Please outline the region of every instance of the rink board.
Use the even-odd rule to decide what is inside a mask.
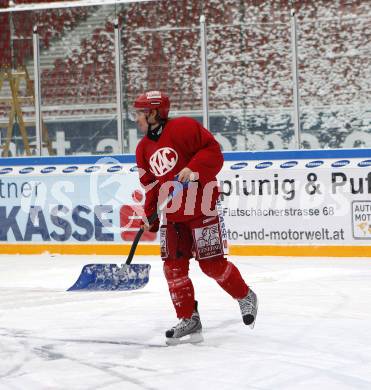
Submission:
[[[371,257],[371,149],[353,149],[349,150],[324,150],[245,152],[225,153],[225,163],[218,177],[221,188],[221,198],[220,215],[225,223],[225,235],[229,242],[230,254],[239,255]],[[45,252],[67,254],[127,254],[141,218],[143,196],[134,156],[90,156],[14,158],[0,160],[0,253],[14,253],[35,254]],[[136,252],[144,255],[159,254],[158,234],[146,233]]]

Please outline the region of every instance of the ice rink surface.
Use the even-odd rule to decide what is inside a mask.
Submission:
[[[162,273],[162,263],[159,258],[137,256],[133,262],[152,264],[150,283],[144,289],[133,292],[66,292],[78,276],[82,265],[93,262],[122,262],[119,257],[42,256],[0,256],[0,389],[59,389],[187,390],[191,389],[312,390],[371,389],[371,259],[256,258],[235,256],[232,260],[260,298],[258,317],[254,331],[243,325],[237,303],[199,269],[196,262],[192,262],[191,271],[204,329],[204,343],[166,347],[163,334],[165,330],[175,324],[176,320]]]

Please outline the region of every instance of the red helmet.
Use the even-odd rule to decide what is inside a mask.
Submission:
[[[158,109],[161,119],[167,119],[170,108],[170,102],[169,98],[165,94],[160,91],[149,91],[137,97],[134,103],[134,109]]]

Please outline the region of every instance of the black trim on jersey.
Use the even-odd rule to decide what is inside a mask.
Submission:
[[[162,121],[162,123],[157,127],[153,129],[152,130],[150,125],[148,125],[147,137],[151,140],[157,142],[159,139],[163,131],[163,129],[166,123],[166,121]]]

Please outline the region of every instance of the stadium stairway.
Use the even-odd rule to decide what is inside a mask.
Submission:
[[[67,32],[61,39],[51,42],[49,48],[40,52],[40,64],[41,72],[44,70],[53,68],[56,59],[62,59],[67,57],[71,54],[73,50],[81,51],[81,44],[82,39],[87,38],[89,39],[92,35],[94,30],[99,27],[104,26],[108,18],[114,19],[114,8],[111,6],[102,6],[98,8],[95,8],[91,14],[85,20],[80,22],[73,30]],[[33,78],[33,61],[28,61],[27,66],[31,78]]]

